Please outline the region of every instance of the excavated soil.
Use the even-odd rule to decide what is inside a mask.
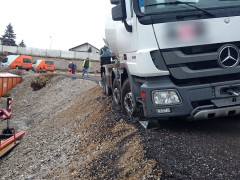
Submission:
[[[23,72],[23,82],[9,92],[14,99],[12,108],[13,114],[11,122],[18,125],[18,131],[23,130],[27,132],[21,140],[20,144],[10,153],[0,161],[0,166],[1,172],[0,179],[104,179],[160,179],[161,173],[161,169],[157,164],[156,160],[146,158],[140,135],[137,133],[137,129],[122,119],[121,115],[117,115],[112,108],[112,102],[110,98],[103,95],[102,90],[96,83],[81,79],[73,79],[68,77],[58,76],[54,76],[47,84],[44,88],[38,91],[33,91],[30,86],[31,82],[36,79],[38,75],[31,72]]]

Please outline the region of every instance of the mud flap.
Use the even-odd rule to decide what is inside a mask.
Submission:
[[[103,88],[102,83],[102,81],[99,81],[99,85],[102,89]]]
[[[142,126],[146,129],[156,129],[160,128],[160,125],[158,120],[141,120],[139,121]]]

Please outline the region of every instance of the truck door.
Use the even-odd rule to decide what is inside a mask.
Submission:
[[[119,48],[119,52],[123,54],[127,54],[133,52],[135,52],[137,48],[136,47],[137,38],[135,37],[136,35],[136,18],[134,18],[133,7],[132,3],[133,4],[132,0],[125,0],[127,17],[126,22],[132,28],[132,32],[128,32],[124,23],[122,22],[118,22],[117,25],[117,42],[119,43],[118,48]]]

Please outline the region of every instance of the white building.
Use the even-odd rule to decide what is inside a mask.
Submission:
[[[84,43],[84,44],[79,45],[70,49],[69,50],[69,51],[82,52],[87,52],[92,54],[95,55],[100,53],[100,50],[94,46],[88,43]]]

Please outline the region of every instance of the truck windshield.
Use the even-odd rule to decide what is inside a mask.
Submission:
[[[2,60],[2,63],[4,63],[8,62],[8,58],[4,58],[6,59]]]
[[[144,14],[152,14],[168,12],[173,11],[179,11],[184,10],[188,11],[189,10],[193,10],[197,9],[209,14],[209,15],[211,14],[207,12],[206,9],[211,8],[221,8],[235,6],[240,6],[240,0],[178,0],[180,1],[172,0],[139,0],[139,3],[141,11]]]

